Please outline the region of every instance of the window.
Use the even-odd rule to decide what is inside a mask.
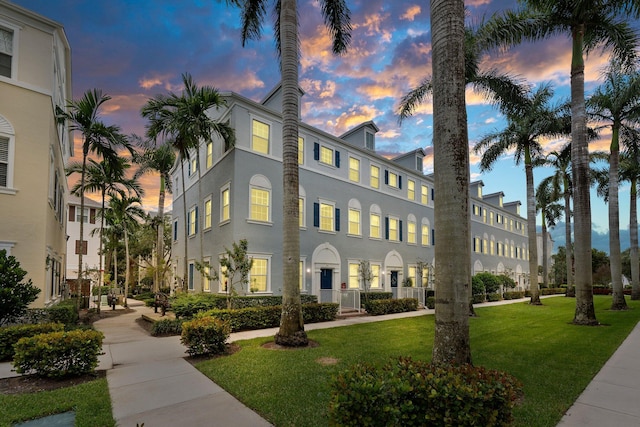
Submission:
[[[365,147],[370,150],[375,151],[375,145],[374,134],[373,134],[369,132],[365,132]]]
[[[482,211],[482,208],[477,205],[474,204],[473,207],[473,215],[476,216],[480,216]]]
[[[190,236],[194,236],[197,232],[198,211],[197,207],[193,207],[189,210],[188,215],[188,235]]]
[[[301,260],[299,264],[299,289],[302,291],[304,291],[304,284],[305,264],[303,260]]]
[[[489,213],[489,221],[491,226],[495,225],[494,224],[494,213],[495,212],[491,211]]]
[[[212,221],[211,217],[212,211],[211,212],[212,207],[211,198],[209,198],[205,200],[204,205],[204,229],[208,229],[211,228]]]
[[[510,256],[511,258],[515,258],[515,247],[513,243],[511,243],[510,248]]]
[[[204,258],[203,269],[203,274],[204,278],[203,291],[208,292],[212,291],[211,290],[211,277],[210,258],[206,258],[205,260]]]
[[[267,154],[269,153],[269,144],[270,126],[267,124],[254,119],[252,127],[253,132],[252,135],[252,144],[251,146],[252,150],[260,153]]]
[[[415,200],[415,181],[411,180],[407,180],[407,196],[409,200]]]
[[[402,241],[402,222],[398,218],[392,217],[386,217],[386,239],[392,241]]]
[[[88,242],[85,240],[81,241],[76,239],[75,244],[75,254],[80,254],[81,250],[83,255],[87,255],[88,251]]]
[[[408,266],[408,273],[407,277],[411,280],[411,287],[415,287],[419,286],[419,282],[417,280],[417,266],[413,265],[414,266]]]
[[[328,165],[333,165],[334,151],[330,148],[323,146],[320,149],[320,162],[321,162]]]
[[[476,253],[481,253],[481,240],[479,237],[475,237],[473,241],[473,251]]]
[[[350,262],[348,267],[349,271],[348,282],[348,288],[351,289],[359,289],[359,263],[355,262]]]
[[[300,137],[298,137],[298,164],[300,165],[304,164],[304,138]]]
[[[407,243],[409,244],[413,244],[413,245],[417,244],[416,225],[416,224],[415,220],[414,220],[409,219],[407,225]]]
[[[173,223],[173,240],[176,241],[178,240],[178,222],[176,219]]]
[[[221,265],[219,271],[220,271],[219,280],[219,286],[220,292],[228,292],[228,282],[227,267]]]
[[[381,239],[381,214],[380,209],[377,205],[373,205],[370,210],[370,238],[377,239]]]
[[[359,209],[349,208],[349,212],[348,219],[349,220],[348,233],[350,235],[357,236],[361,236],[361,213]]]
[[[266,222],[269,221],[269,203],[270,205],[269,196],[269,191],[263,189],[255,188],[251,188],[251,202],[250,219],[258,221],[262,221]]]
[[[189,160],[189,166],[188,175],[190,176],[198,171],[198,160],[196,155],[192,155],[190,159]]]
[[[397,174],[396,173],[385,170],[385,184],[386,184],[391,187],[398,188],[402,188],[401,181],[401,177]]]
[[[334,231],[334,206],[330,204],[324,203],[320,203],[320,230],[327,231]]]
[[[510,231],[512,231],[513,233],[514,227],[514,223],[513,219],[510,219]]]
[[[492,235],[492,239],[490,243],[490,255],[494,256],[495,254],[495,242],[493,237]]]
[[[253,257],[252,267],[249,274],[249,286],[251,292],[268,292],[268,265],[269,267],[268,259]]]
[[[372,278],[370,284],[370,288],[381,288],[380,275],[381,268],[379,264],[375,264],[371,263],[370,265],[372,276]]]
[[[421,185],[421,203],[424,205],[428,205],[428,187],[425,185]]]
[[[487,210],[485,209],[484,208],[482,212],[483,218],[483,222],[486,223],[487,223]]]
[[[373,188],[379,188],[380,169],[378,166],[372,165],[371,164],[370,171],[370,186]]]
[[[88,216],[89,208],[84,208],[84,211],[82,212],[79,206],[76,210],[76,216],[77,214],[76,221],[78,222],[82,221],[82,222],[86,223],[87,221]]]
[[[350,157],[349,160],[349,179],[354,182],[359,182],[360,180],[360,160],[352,157]]]
[[[483,245],[482,250],[483,254],[488,254],[488,241],[485,237],[485,239],[483,239]]]
[[[0,136],[0,188],[11,188],[13,183],[12,184],[13,153],[13,137]],[[0,126],[5,125],[9,125],[0,114]]]
[[[194,290],[194,280],[195,266],[193,261],[190,261],[188,265],[188,289],[190,290]]]
[[[502,242],[498,242],[497,245],[497,255],[500,256],[504,256],[504,245]]]
[[[416,170],[421,171],[423,170],[423,159],[420,157],[416,157]]]
[[[427,224],[423,223],[421,226],[421,242],[422,246],[429,246],[430,242],[429,235],[430,226]]]
[[[213,163],[213,142],[209,141],[206,146],[206,168],[208,169],[212,167]]]
[[[13,31],[4,28],[0,28],[0,75],[5,77],[12,78],[12,68],[13,46]]]
[[[230,190],[229,185],[222,188],[220,198],[220,222],[230,221]]]
[[[299,226],[300,228],[304,228],[305,227],[305,223],[304,218],[305,220],[304,213],[304,198],[300,197],[299,200]]]

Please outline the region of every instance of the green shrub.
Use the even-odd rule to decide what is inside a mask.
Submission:
[[[541,289],[541,295],[546,295],[565,294],[566,292],[566,288],[548,288],[546,289]]]
[[[472,303],[475,304],[484,303],[486,299],[486,295],[484,294],[479,294],[475,295],[472,295]]]
[[[506,300],[519,299],[524,298],[526,292],[522,291],[508,291],[503,293],[503,298]]]
[[[102,341],[104,337],[101,332],[94,330],[74,330],[66,332],[59,331],[21,338],[16,344],[13,364],[17,373],[28,373],[32,371],[42,376],[53,377],[62,377],[68,375],[78,375],[93,372],[98,364],[98,357],[101,353]]]
[[[390,361],[380,369],[368,364],[355,365],[332,380],[329,413],[329,424],[335,426],[509,426],[513,420],[512,411],[522,385],[513,377],[505,373],[467,365],[458,367],[448,366],[436,366],[423,362],[401,357]]]
[[[214,354],[220,354],[224,352],[226,347],[226,342],[231,331],[230,324],[217,318],[209,316],[199,316],[190,321],[187,321],[182,324],[181,343],[187,347],[187,353],[192,356]]]
[[[185,321],[182,319],[161,319],[153,323],[150,333],[152,336],[171,335],[181,335],[182,331],[182,325]]]
[[[0,361],[9,361],[13,359],[14,353],[14,346],[21,338],[34,336],[39,334],[65,330],[64,329],[64,325],[60,323],[46,323],[42,324],[34,324],[18,325],[0,328]]]
[[[502,300],[501,295],[498,293],[491,293],[487,294],[487,301],[492,302],[498,301]]]
[[[474,275],[481,280],[484,286],[486,294],[496,293],[499,289],[501,284],[501,280],[493,274],[489,272],[481,272]]]
[[[62,323],[66,325],[72,325],[77,324],[79,316],[78,315],[77,303],[75,299],[68,299],[61,302],[53,306],[46,308],[48,314],[48,318],[50,322],[57,322]]]
[[[392,299],[372,300],[365,304],[365,309],[369,315],[379,315],[404,312],[415,311],[418,309],[418,300],[414,298],[405,298],[401,299]]]
[[[171,299],[172,310],[177,318],[191,318],[199,313],[214,309],[227,309],[227,296],[223,294],[217,294],[202,293],[198,294],[182,294]],[[282,303],[282,296],[260,296],[236,296],[231,299],[233,309],[238,309],[252,307],[269,307],[280,306]],[[302,304],[311,303],[317,303],[317,296],[304,294],[300,296]]]
[[[5,248],[0,251],[0,325],[2,325],[10,323],[24,314],[29,304],[37,299],[40,289],[34,285],[30,279],[22,281],[28,273],[21,268],[19,263],[14,256],[8,255]]]
[[[393,298],[393,292],[362,292],[360,297],[361,303],[361,308],[365,308],[366,301],[384,300]]]
[[[484,296],[486,292],[484,284],[482,280],[478,275],[474,275],[472,278],[472,296],[480,295]]]
[[[427,297],[425,303],[426,307],[430,309],[435,309],[435,297],[433,296],[429,296],[431,297]]]
[[[512,289],[516,287],[516,282],[505,274],[501,274],[496,276],[501,285],[506,289]]]
[[[302,305],[304,323],[317,323],[321,322],[332,321],[336,319],[339,308],[339,304],[333,303],[308,303]]]

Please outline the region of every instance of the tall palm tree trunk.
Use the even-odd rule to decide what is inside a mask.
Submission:
[[[84,216],[85,200],[84,193],[86,169],[86,163],[88,152],[88,150],[83,148],[83,156],[81,176],[80,209],[80,217],[81,219],[79,229],[79,234],[80,246],[78,252],[78,263],[77,286],[77,306],[79,310],[82,305],[82,287],[83,281],[82,277],[83,271],[83,260],[84,238]]]
[[[636,300],[640,299],[640,271],[638,249],[638,232],[637,209],[637,178],[631,178],[630,201],[630,256],[631,264],[632,290],[631,299]]]
[[[440,234],[456,244],[435,243],[435,331],[432,361],[437,364],[462,364],[471,363],[469,332],[469,307],[471,282],[469,192],[469,154],[465,97],[464,20],[464,0],[431,0],[431,19],[433,58],[433,102],[434,108],[433,125],[435,192],[437,199],[435,206],[435,227]]]
[[[590,200],[589,155],[587,142],[586,111],[584,89],[584,60],[583,56],[584,24],[572,29],[571,97],[572,129],[572,143],[571,154],[574,189],[574,241],[576,308],[573,323],[581,325],[597,325],[593,298],[592,275],[591,217]]]
[[[309,343],[304,327],[299,286],[299,265],[300,261],[299,228],[299,179],[297,158],[299,114],[298,71],[298,25],[296,0],[282,0],[280,13],[281,55],[281,64],[283,95],[283,206],[283,300],[280,328],[275,337],[275,343],[288,346],[304,346]]]
[[[160,181],[160,188],[159,195],[157,220],[158,227],[157,231],[156,256],[156,265],[154,277],[154,292],[158,292],[163,287],[164,271],[164,214],[165,192],[165,181],[164,176],[161,172]]]
[[[537,241],[536,218],[535,192],[534,185],[533,168],[531,160],[531,153],[528,145],[525,149],[525,168],[526,182],[527,204],[527,221],[529,253],[529,270],[530,282],[529,286],[531,295],[530,304],[541,305],[538,281],[538,260]]]
[[[101,307],[101,300],[102,292],[101,288],[103,284],[103,254],[103,236],[104,224],[105,202],[105,190],[103,189],[101,193],[101,216],[100,220],[99,241],[99,264],[98,287],[98,295],[97,312],[100,313]]]
[[[184,253],[183,268],[184,268],[182,284],[182,290],[187,293],[188,290],[188,251],[187,247],[188,239],[188,223],[189,219],[187,216],[187,210],[186,199],[184,167],[184,159],[181,159],[181,177],[183,205],[183,217],[185,218],[184,223]]]
[[[201,187],[202,187],[200,155],[200,145],[199,142],[196,148],[196,159],[198,175],[198,193],[197,202],[199,207],[201,196]],[[203,233],[202,231],[203,227],[196,225],[196,230],[198,230],[199,240],[199,252],[200,256],[199,261],[200,263],[204,263],[203,241]],[[201,270],[200,275],[200,287],[199,292],[202,292],[204,290],[204,286],[205,276]],[[198,214],[196,217],[196,223],[201,221],[200,217],[204,217],[204,212]]]
[[[573,276],[573,255],[572,257],[573,249],[571,231],[571,213],[570,202],[571,196],[569,190],[569,181],[565,176],[564,181],[564,205],[565,227],[565,255],[567,288],[566,295],[568,297],[575,297],[575,292]]]
[[[548,247],[547,240],[548,232],[544,212],[541,217],[542,226],[542,255],[543,277],[543,284],[545,288],[549,287],[548,279],[549,275],[548,268]]]
[[[128,231],[127,229],[128,225],[125,220],[124,227],[124,232],[125,254],[125,277],[124,298],[123,305],[125,308],[128,306],[127,301],[129,287],[130,275],[130,258],[128,236]]]
[[[610,166],[609,171],[608,207],[609,225],[610,264],[612,284],[612,301],[611,310],[626,310],[627,306],[624,295],[622,280],[622,268],[620,244],[620,238],[618,190],[619,180],[619,125],[614,123],[612,131],[612,138],[609,161]]]

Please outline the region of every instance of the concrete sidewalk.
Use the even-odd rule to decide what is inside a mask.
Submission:
[[[94,325],[106,335],[103,344],[104,355],[100,359],[99,369],[107,369],[107,377],[114,419],[120,427],[134,427],[138,424],[152,427],[175,426],[270,426],[267,422],[201,373],[184,359],[186,352],[178,337],[154,338],[134,321],[143,314],[152,314],[153,310],[134,300],[128,300],[133,312],[99,320]]]

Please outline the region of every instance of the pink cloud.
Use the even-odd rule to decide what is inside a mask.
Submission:
[[[412,5],[407,8],[407,9],[400,17],[401,21],[402,20],[414,21],[415,17],[421,13],[421,7],[418,5]]]

